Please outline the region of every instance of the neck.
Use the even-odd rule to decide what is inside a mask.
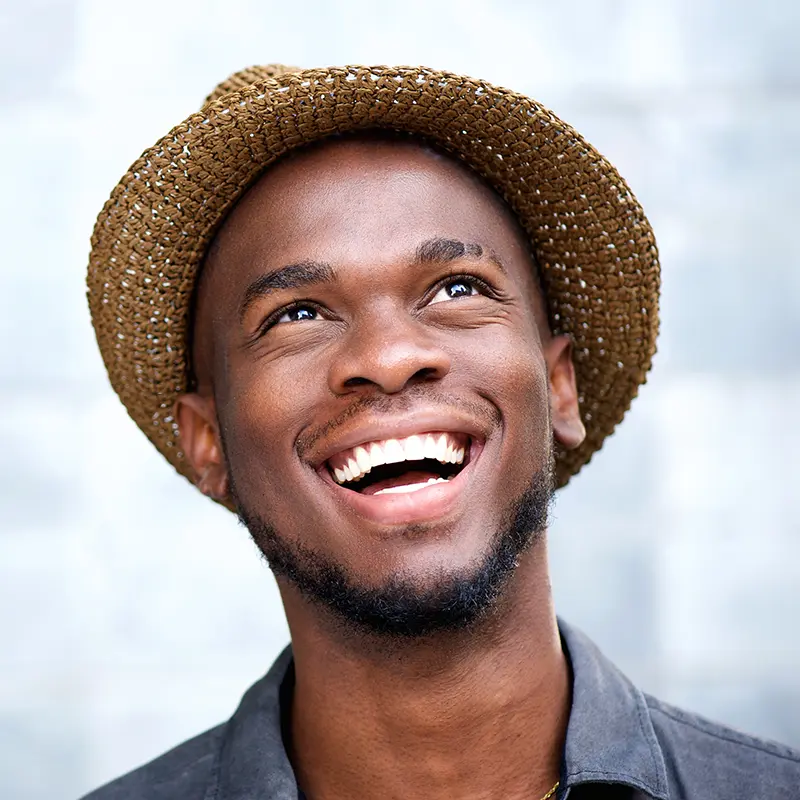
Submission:
[[[285,586],[281,586],[292,636],[296,681],[293,703],[291,757],[301,787],[310,798],[434,798],[542,797],[558,778],[570,706],[570,673],[561,648],[547,571],[544,537],[525,554],[492,615],[475,629],[413,641],[394,641],[390,644],[346,634]]]

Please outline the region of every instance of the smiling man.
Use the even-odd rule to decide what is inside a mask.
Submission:
[[[624,414],[650,366],[657,328],[658,262],[652,234],[640,207],[617,172],[570,128],[528,98],[459,76],[422,69],[355,68],[301,71],[269,67],[245,70],[219,86],[203,108],[145,153],[124,177],[98,219],[89,271],[89,295],[95,329],[112,382],[132,416],[171,463],[206,495],[236,511],[276,575],[293,642],[228,721],[91,795],[94,800],[296,798],[772,798],[800,798],[800,755],[702,720],[640,693],[578,632],[555,618],[548,575],[545,533],[552,494],[586,463]]]

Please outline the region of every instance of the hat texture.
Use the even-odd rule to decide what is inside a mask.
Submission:
[[[295,148],[338,133],[380,128],[415,133],[451,153],[481,175],[506,200],[528,235],[539,266],[552,331],[571,335],[581,411],[588,436],[577,450],[556,450],[556,482],[561,487],[592,457],[625,414],[651,366],[658,326],[659,262],[653,232],[637,200],[615,168],[567,124],[532,99],[479,80],[420,67],[355,66],[301,70],[271,65],[249,68],[231,76],[214,90],[201,110],[175,127],[141,156],[121,179],[95,222],[88,272],[88,300],[98,343],[111,383],[132,418],[173,466],[191,480],[196,479],[181,451],[173,410],[176,398],[189,388],[189,326],[194,286],[208,246],[227,213],[267,167]]]

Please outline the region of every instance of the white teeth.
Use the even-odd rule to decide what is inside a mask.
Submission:
[[[409,493],[417,491],[421,489],[426,488],[427,484],[425,483],[421,483],[419,484],[403,485],[385,488],[374,493],[376,495],[390,493]]]
[[[382,465],[386,463],[386,457],[383,449],[378,443],[371,443],[369,446],[369,456],[372,467]]]
[[[412,435],[406,439],[404,443],[405,459],[408,460],[422,460],[424,457],[424,444],[422,439],[420,436]]]
[[[430,434],[425,435],[423,457],[426,458],[436,459],[438,451],[436,437]]]
[[[388,493],[411,493],[423,489],[432,484],[439,483],[445,483],[449,480],[439,477],[437,478],[430,478],[426,483],[420,483],[390,487],[380,490],[374,493],[376,495]]]
[[[364,474],[368,473],[372,467],[372,462],[369,455],[363,446],[359,446],[355,448],[354,454],[361,473]]]
[[[405,460],[405,454],[402,445],[395,439],[388,439],[384,445],[384,450],[387,464],[397,463]]]
[[[334,477],[338,483],[342,483],[359,480],[377,466],[408,461],[417,461],[425,459],[434,459],[444,464],[462,464],[465,458],[465,450],[451,435],[444,433],[412,435],[404,439],[391,439],[381,442],[372,442],[357,446],[346,457],[346,463],[342,464],[342,456],[336,459],[338,466],[331,466]]]

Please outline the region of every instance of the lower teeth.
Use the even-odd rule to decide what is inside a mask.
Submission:
[[[381,489],[373,494],[376,495],[387,493],[408,493],[420,490],[432,484],[446,482],[449,480],[439,477],[437,478],[431,478],[425,483],[421,483],[406,485],[400,485]]]

